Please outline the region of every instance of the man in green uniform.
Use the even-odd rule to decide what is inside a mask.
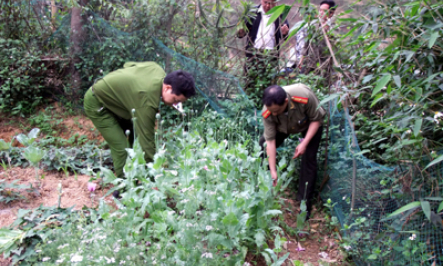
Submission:
[[[167,75],[159,65],[153,62],[127,62],[123,68],[110,73],[95,83],[86,93],[84,99],[84,107],[86,114],[100,132],[110,147],[116,176],[124,178],[123,169],[126,161],[128,144],[125,134],[126,129],[132,131],[132,115],[136,116],[135,125],[135,130],[147,162],[152,162],[155,152],[155,119],[161,99],[167,106],[183,102],[196,94],[194,80],[190,74],[184,71],[174,71]],[[133,131],[129,136],[131,145],[133,140]]]
[[[277,85],[273,85],[267,88],[264,92],[263,101],[264,105],[262,113],[264,126],[264,134],[260,139],[260,144],[264,151],[264,143],[266,142],[266,152],[268,157],[269,167],[274,187],[277,183],[278,177],[276,167],[276,150],[290,134],[302,133],[304,139],[296,146],[293,159],[302,156],[300,172],[299,185],[297,196],[297,200],[303,200],[306,192],[306,203],[309,217],[312,206],[311,202],[317,177],[317,155],[322,133],[322,125],[325,114],[325,110],[319,106],[319,101],[315,94],[304,84],[296,84],[283,87]],[[306,188],[306,181],[308,184]]]

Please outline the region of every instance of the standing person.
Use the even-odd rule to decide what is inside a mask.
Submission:
[[[264,133],[259,142],[263,150],[266,141],[266,153],[268,157],[269,167],[274,186],[277,184],[278,176],[276,168],[276,150],[290,134],[302,133],[304,139],[296,146],[293,159],[297,158],[301,156],[301,165],[299,179],[299,185],[297,195],[297,200],[301,200],[306,199],[308,218],[312,209],[312,202],[313,194],[317,177],[317,154],[322,134],[322,127],[325,110],[319,106],[319,101],[315,94],[304,84],[295,84],[283,87],[276,85],[272,85],[265,90],[262,101],[264,105],[262,113],[264,128]]]
[[[194,80],[190,74],[181,70],[172,72],[167,75],[159,65],[153,62],[127,62],[123,68],[110,73],[95,83],[86,93],[84,99],[84,110],[110,147],[115,172],[117,177],[124,177],[123,168],[126,163],[128,143],[125,133],[126,130],[130,130],[130,144],[132,145],[134,133],[131,118],[135,115],[135,130],[147,162],[152,162],[155,152],[155,125],[156,117],[161,99],[167,106],[185,101],[196,94]],[[120,192],[114,191],[114,196],[118,197]]]
[[[261,4],[257,6],[258,10],[256,14],[255,18],[250,18],[250,20],[246,20],[246,25],[247,29],[240,29],[236,35],[240,38],[244,38],[247,34],[246,53],[247,60],[244,68],[247,79],[245,90],[249,95],[254,89],[254,80],[263,75],[271,68],[272,69],[278,66],[279,51],[281,42],[287,37],[289,30],[289,24],[286,19],[283,23],[281,15],[276,21],[270,25],[267,24],[271,16],[265,14],[276,5],[276,0],[261,0]]]
[[[308,32],[306,27],[302,28],[296,35],[297,49],[297,57],[300,58],[297,66],[301,71],[303,73],[309,73],[316,70],[320,65],[320,68],[327,68],[330,64],[326,66],[322,65],[331,57],[321,28],[322,26],[328,34],[333,22],[334,24],[333,16],[337,7],[334,1],[330,0],[320,2],[318,18],[318,23],[314,25],[315,30],[309,40],[307,40]],[[320,72],[326,72],[321,70],[320,70]]]

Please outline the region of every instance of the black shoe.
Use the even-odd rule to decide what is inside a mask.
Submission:
[[[121,199],[120,192],[119,190],[115,190],[112,194],[114,198],[120,200]]]

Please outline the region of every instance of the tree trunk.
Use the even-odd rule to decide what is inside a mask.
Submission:
[[[56,21],[56,18],[58,10],[57,6],[56,5],[55,0],[51,0],[51,15],[52,29],[53,33],[56,29],[55,25]]]
[[[71,73],[71,90],[68,94],[72,97],[73,102],[77,102],[81,94],[81,76],[79,71],[74,64],[80,63],[80,59],[79,55],[82,53],[82,49],[81,45],[84,39],[83,23],[82,12],[82,6],[86,5],[86,1],[80,1],[80,7],[73,7],[71,11],[71,47],[70,51],[71,55],[71,67],[70,65]]]

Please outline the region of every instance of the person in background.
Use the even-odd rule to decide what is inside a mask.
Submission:
[[[334,1],[330,0],[325,0],[320,3],[318,17],[319,23],[315,25],[315,32],[309,41],[307,38],[308,33],[306,27],[302,28],[296,35],[296,51],[298,62],[296,67],[300,69],[302,73],[306,74],[315,70],[318,66],[322,67],[323,63],[330,58],[330,54],[320,27],[323,27],[327,33],[333,24],[333,16],[337,7]]]
[[[156,115],[159,110],[160,100],[167,105],[171,105],[183,102],[196,94],[194,80],[190,74],[181,70],[175,71],[168,74],[157,64],[153,62],[128,62],[122,68],[108,74],[89,88],[84,97],[84,106],[85,112],[110,147],[116,177],[124,178],[123,168],[127,157],[126,149],[133,143],[134,137],[132,117],[136,117],[135,122],[136,135],[145,154],[145,159],[148,163],[152,161],[156,150],[155,145],[155,127]],[[117,189],[113,194],[116,198],[120,197]],[[129,144],[125,133],[129,129]]]
[[[276,85],[269,86],[264,92],[262,101],[264,105],[262,110],[262,114],[264,127],[264,135],[260,138],[259,143],[264,152],[264,143],[266,143],[266,153],[268,158],[269,168],[273,182],[273,186],[277,185],[278,175],[276,165],[276,150],[290,134],[302,133],[304,139],[295,148],[293,159],[301,157],[301,166],[299,176],[299,185],[297,195],[297,200],[306,200],[307,209],[309,218],[312,208],[312,200],[317,178],[317,155],[322,135],[323,125],[323,120],[326,113],[322,107],[319,107],[319,101],[315,94],[304,84],[295,84],[283,87]]]
[[[255,80],[263,76],[269,68],[273,68],[277,71],[279,52],[281,42],[286,39],[289,31],[289,24],[287,20],[283,21],[281,15],[276,21],[270,25],[267,25],[271,15],[265,14],[276,5],[276,0],[261,0],[260,5],[257,6],[258,10],[255,17],[248,20],[246,20],[246,29],[240,29],[237,33],[237,37],[242,38],[247,36],[246,48],[246,54],[247,60],[244,68],[247,79],[245,89],[247,93],[256,88],[253,88]]]

